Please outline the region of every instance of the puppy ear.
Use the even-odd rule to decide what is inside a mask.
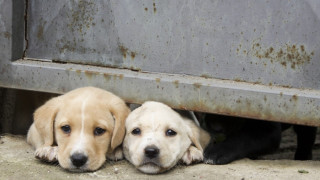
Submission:
[[[39,134],[43,140],[43,146],[49,146],[53,145],[54,141],[54,120],[58,111],[59,96],[48,101],[43,105],[36,110],[34,114],[34,123],[35,127],[39,133]]]
[[[125,134],[125,121],[130,112],[130,110],[123,100],[115,96],[111,102],[110,100],[109,109],[115,120],[115,125],[114,130],[112,135],[111,144],[111,148],[112,152],[116,148],[121,144],[122,144]]]
[[[194,162],[201,161],[203,160],[203,148],[208,144],[210,139],[210,135],[199,127],[194,123],[190,120],[186,120],[186,122],[188,126],[187,130],[189,139],[192,141],[193,145],[190,146],[184,154],[181,159],[182,161],[183,162],[188,165]]]
[[[188,135],[194,146],[201,151],[203,151],[203,149],[200,143],[200,131],[199,127],[198,127],[191,121],[187,121],[187,123],[190,129],[190,131],[188,131]]]
[[[190,129],[190,131],[188,131],[188,135],[194,146],[201,151],[207,146],[210,140],[210,136],[209,133],[208,133],[199,127],[194,123],[192,121],[188,120],[187,123]]]

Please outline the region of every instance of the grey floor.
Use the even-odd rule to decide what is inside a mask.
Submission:
[[[289,160],[294,156],[295,136],[291,129],[283,134],[283,142],[279,150],[273,154],[261,157],[261,160],[253,160],[245,159],[234,162],[230,164],[217,166],[213,165],[199,164],[190,166],[178,165],[168,172],[160,175],[147,175],[137,171],[134,167],[124,160],[117,162],[106,162],[102,168],[95,172],[79,173],[73,173],[63,170],[59,165],[43,163],[34,158],[33,153],[33,149],[25,142],[25,136],[13,136],[8,134],[0,136],[0,179],[62,179],[159,179],[163,180],[170,179],[216,179],[220,180],[227,179],[246,179],[291,179],[320,179],[320,163],[319,142],[317,142],[314,152],[315,161],[297,161]]]

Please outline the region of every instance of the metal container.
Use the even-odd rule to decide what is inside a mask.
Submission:
[[[0,0],[0,86],[58,93],[63,93],[78,87],[92,85],[111,91],[132,103],[142,103],[148,100],[162,101],[175,108],[294,123],[312,125],[320,125],[320,70],[319,50],[320,46],[320,2],[316,0],[290,1],[286,0],[271,0],[265,1],[243,0],[236,1],[230,0],[197,1],[193,0],[136,1],[122,0],[96,1],[90,0],[52,1],[30,0],[25,2]]]

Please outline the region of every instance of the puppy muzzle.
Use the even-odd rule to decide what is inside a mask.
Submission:
[[[144,156],[143,160],[141,164],[141,166],[152,166],[161,168],[162,166],[160,162],[160,156],[159,158],[160,153],[160,149],[157,147],[153,145],[151,146],[147,146],[144,150]]]
[[[72,163],[75,167],[79,168],[86,164],[86,163],[88,159],[88,157],[82,153],[75,153],[71,155],[70,159]]]
[[[159,147],[158,149],[156,146],[147,146],[144,150],[144,155],[146,158],[153,159],[158,157],[160,153]]]

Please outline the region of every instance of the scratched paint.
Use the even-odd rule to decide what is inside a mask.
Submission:
[[[75,1],[48,2],[37,0],[29,1],[28,42],[27,57],[41,59],[52,59],[56,61],[128,69],[136,71],[176,74],[186,74],[198,77],[235,80],[239,82],[245,82],[299,88],[320,88],[320,82],[316,80],[320,75],[317,68],[320,64],[319,60],[320,36],[320,22],[309,3],[316,5],[314,1],[285,2],[276,3],[265,1],[238,1],[231,4],[225,1],[186,1],[180,0],[167,3],[155,0],[149,2],[135,1],[131,2],[122,0],[100,1],[85,0]]]
[[[319,125],[320,99],[319,90],[320,84],[319,57],[320,27],[317,0],[303,1],[280,1],[276,3],[268,1],[236,1],[231,4],[223,0],[213,1],[186,1],[180,0],[167,2],[155,0],[148,2],[116,0],[107,1],[77,0],[55,2],[51,1],[29,0],[27,17],[26,21],[28,46],[25,60],[12,61],[13,45],[9,42],[16,42],[15,31],[12,31],[11,17],[7,17],[4,8],[10,12],[11,5],[0,7],[1,11],[0,28],[0,45],[4,51],[0,52],[3,58],[0,62],[0,86],[63,93],[78,87],[87,85],[100,87],[115,93],[130,103],[141,103],[147,100],[161,101],[175,108],[278,121],[312,125]]]

